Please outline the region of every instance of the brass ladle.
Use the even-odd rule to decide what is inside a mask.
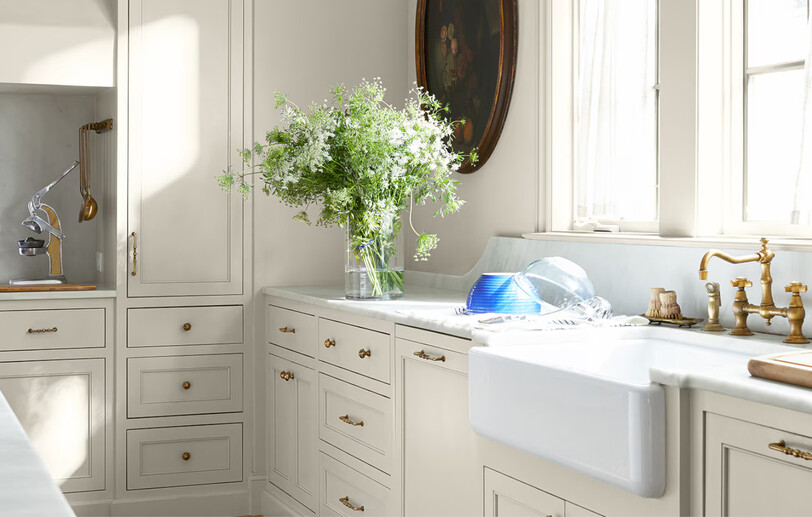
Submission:
[[[83,125],[80,129],[80,189],[83,199],[79,215],[79,222],[89,221],[93,219],[98,212],[98,205],[96,201],[92,196],[89,183],[90,176],[89,163],[88,164],[89,150],[88,133],[89,127]]]

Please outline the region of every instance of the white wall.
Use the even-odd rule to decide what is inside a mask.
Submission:
[[[423,207],[414,218],[416,230],[439,234],[440,244],[428,262],[410,262],[414,247],[414,240],[407,233],[407,269],[454,274],[464,274],[477,262],[491,236],[517,236],[537,229],[539,154],[543,147],[543,135],[539,132],[540,104],[543,100],[540,77],[539,37],[543,32],[540,21],[540,2],[536,0],[518,0],[518,55],[514,90],[508,116],[497,147],[487,163],[474,174],[457,175],[460,181],[459,194],[467,203],[460,212],[442,219],[432,217],[434,210],[429,206]],[[416,0],[409,0],[408,23],[409,27],[404,44],[407,50],[409,83],[415,80],[414,47]]]
[[[346,0],[339,2],[316,0],[255,0],[254,139],[260,139],[279,122],[278,112],[274,108],[273,91],[278,90],[287,94],[300,106],[327,98],[330,89],[339,81],[351,87],[364,78],[381,77],[388,89],[388,100],[400,105],[406,94],[407,77],[403,43],[406,39],[406,3],[401,0]],[[282,205],[275,197],[267,198],[257,190],[254,204],[255,238],[255,284],[259,286],[313,283],[335,284],[343,282],[343,229],[310,227],[290,219],[298,210]]]
[[[33,194],[56,178],[74,160],[78,160],[78,127],[95,119],[95,97],[90,95],[60,95],[0,93],[0,195],[0,283],[6,284],[12,278],[47,278],[49,265],[47,256],[25,257],[18,254],[16,241],[30,236],[47,240],[47,235],[36,235],[19,224],[28,216],[27,203]],[[78,167],[45,197],[43,201],[54,207],[59,214],[66,237],[63,243],[63,260],[65,274],[70,282],[89,283],[94,281],[98,217],[92,221],[78,224],[78,215],[82,200],[79,193]],[[100,200],[100,211],[108,209]],[[95,170],[93,174],[96,179],[101,171]],[[91,145],[97,142],[91,135]]]

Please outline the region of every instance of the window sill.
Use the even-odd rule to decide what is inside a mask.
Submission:
[[[625,233],[621,232],[613,233],[591,232],[539,232],[522,234],[523,239],[532,240],[561,241],[580,242],[599,242],[606,243],[685,247],[741,249],[753,250],[760,248],[759,237],[747,237],[718,236],[714,237],[678,238],[663,237],[655,234],[645,233]],[[802,239],[783,237],[770,238],[770,249],[778,251],[812,252],[812,239]]]

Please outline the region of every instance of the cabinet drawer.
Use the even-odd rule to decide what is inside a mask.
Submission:
[[[234,344],[243,342],[243,306],[209,306],[205,307],[144,308],[128,309],[128,347],[143,347],[211,344]]]
[[[242,424],[222,424],[183,427],[127,430],[127,489],[131,490],[233,482],[242,481]]]
[[[390,335],[321,318],[319,318],[319,359],[328,363],[335,365],[388,384],[390,380]]]
[[[391,501],[390,490],[384,486],[344,464],[321,452],[319,462],[321,484],[320,497],[320,515],[355,517],[359,515],[370,516],[391,516],[396,514],[395,510]]]
[[[129,358],[127,364],[127,413],[129,418],[143,417],[235,412],[242,411],[243,389],[243,373],[242,354]]]
[[[268,305],[266,312],[266,338],[268,342],[313,358],[316,358],[316,320],[315,316],[279,307]]]
[[[101,348],[105,346],[105,309],[101,308],[91,309],[60,309],[46,310],[0,311],[0,335],[4,336],[0,342],[0,350],[6,351],[17,350],[39,350],[85,348]]]
[[[390,399],[326,375],[319,374],[319,435],[321,439],[387,473],[391,471],[393,450],[393,438],[394,432],[392,404]]]

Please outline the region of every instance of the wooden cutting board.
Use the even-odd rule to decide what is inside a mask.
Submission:
[[[748,370],[753,376],[806,387],[812,389],[812,350],[800,351],[769,355],[753,358],[748,363]]]
[[[44,285],[0,285],[0,293],[13,292],[17,293],[22,292],[42,292],[65,291],[89,291],[96,290],[96,285],[63,284],[48,284]]]

